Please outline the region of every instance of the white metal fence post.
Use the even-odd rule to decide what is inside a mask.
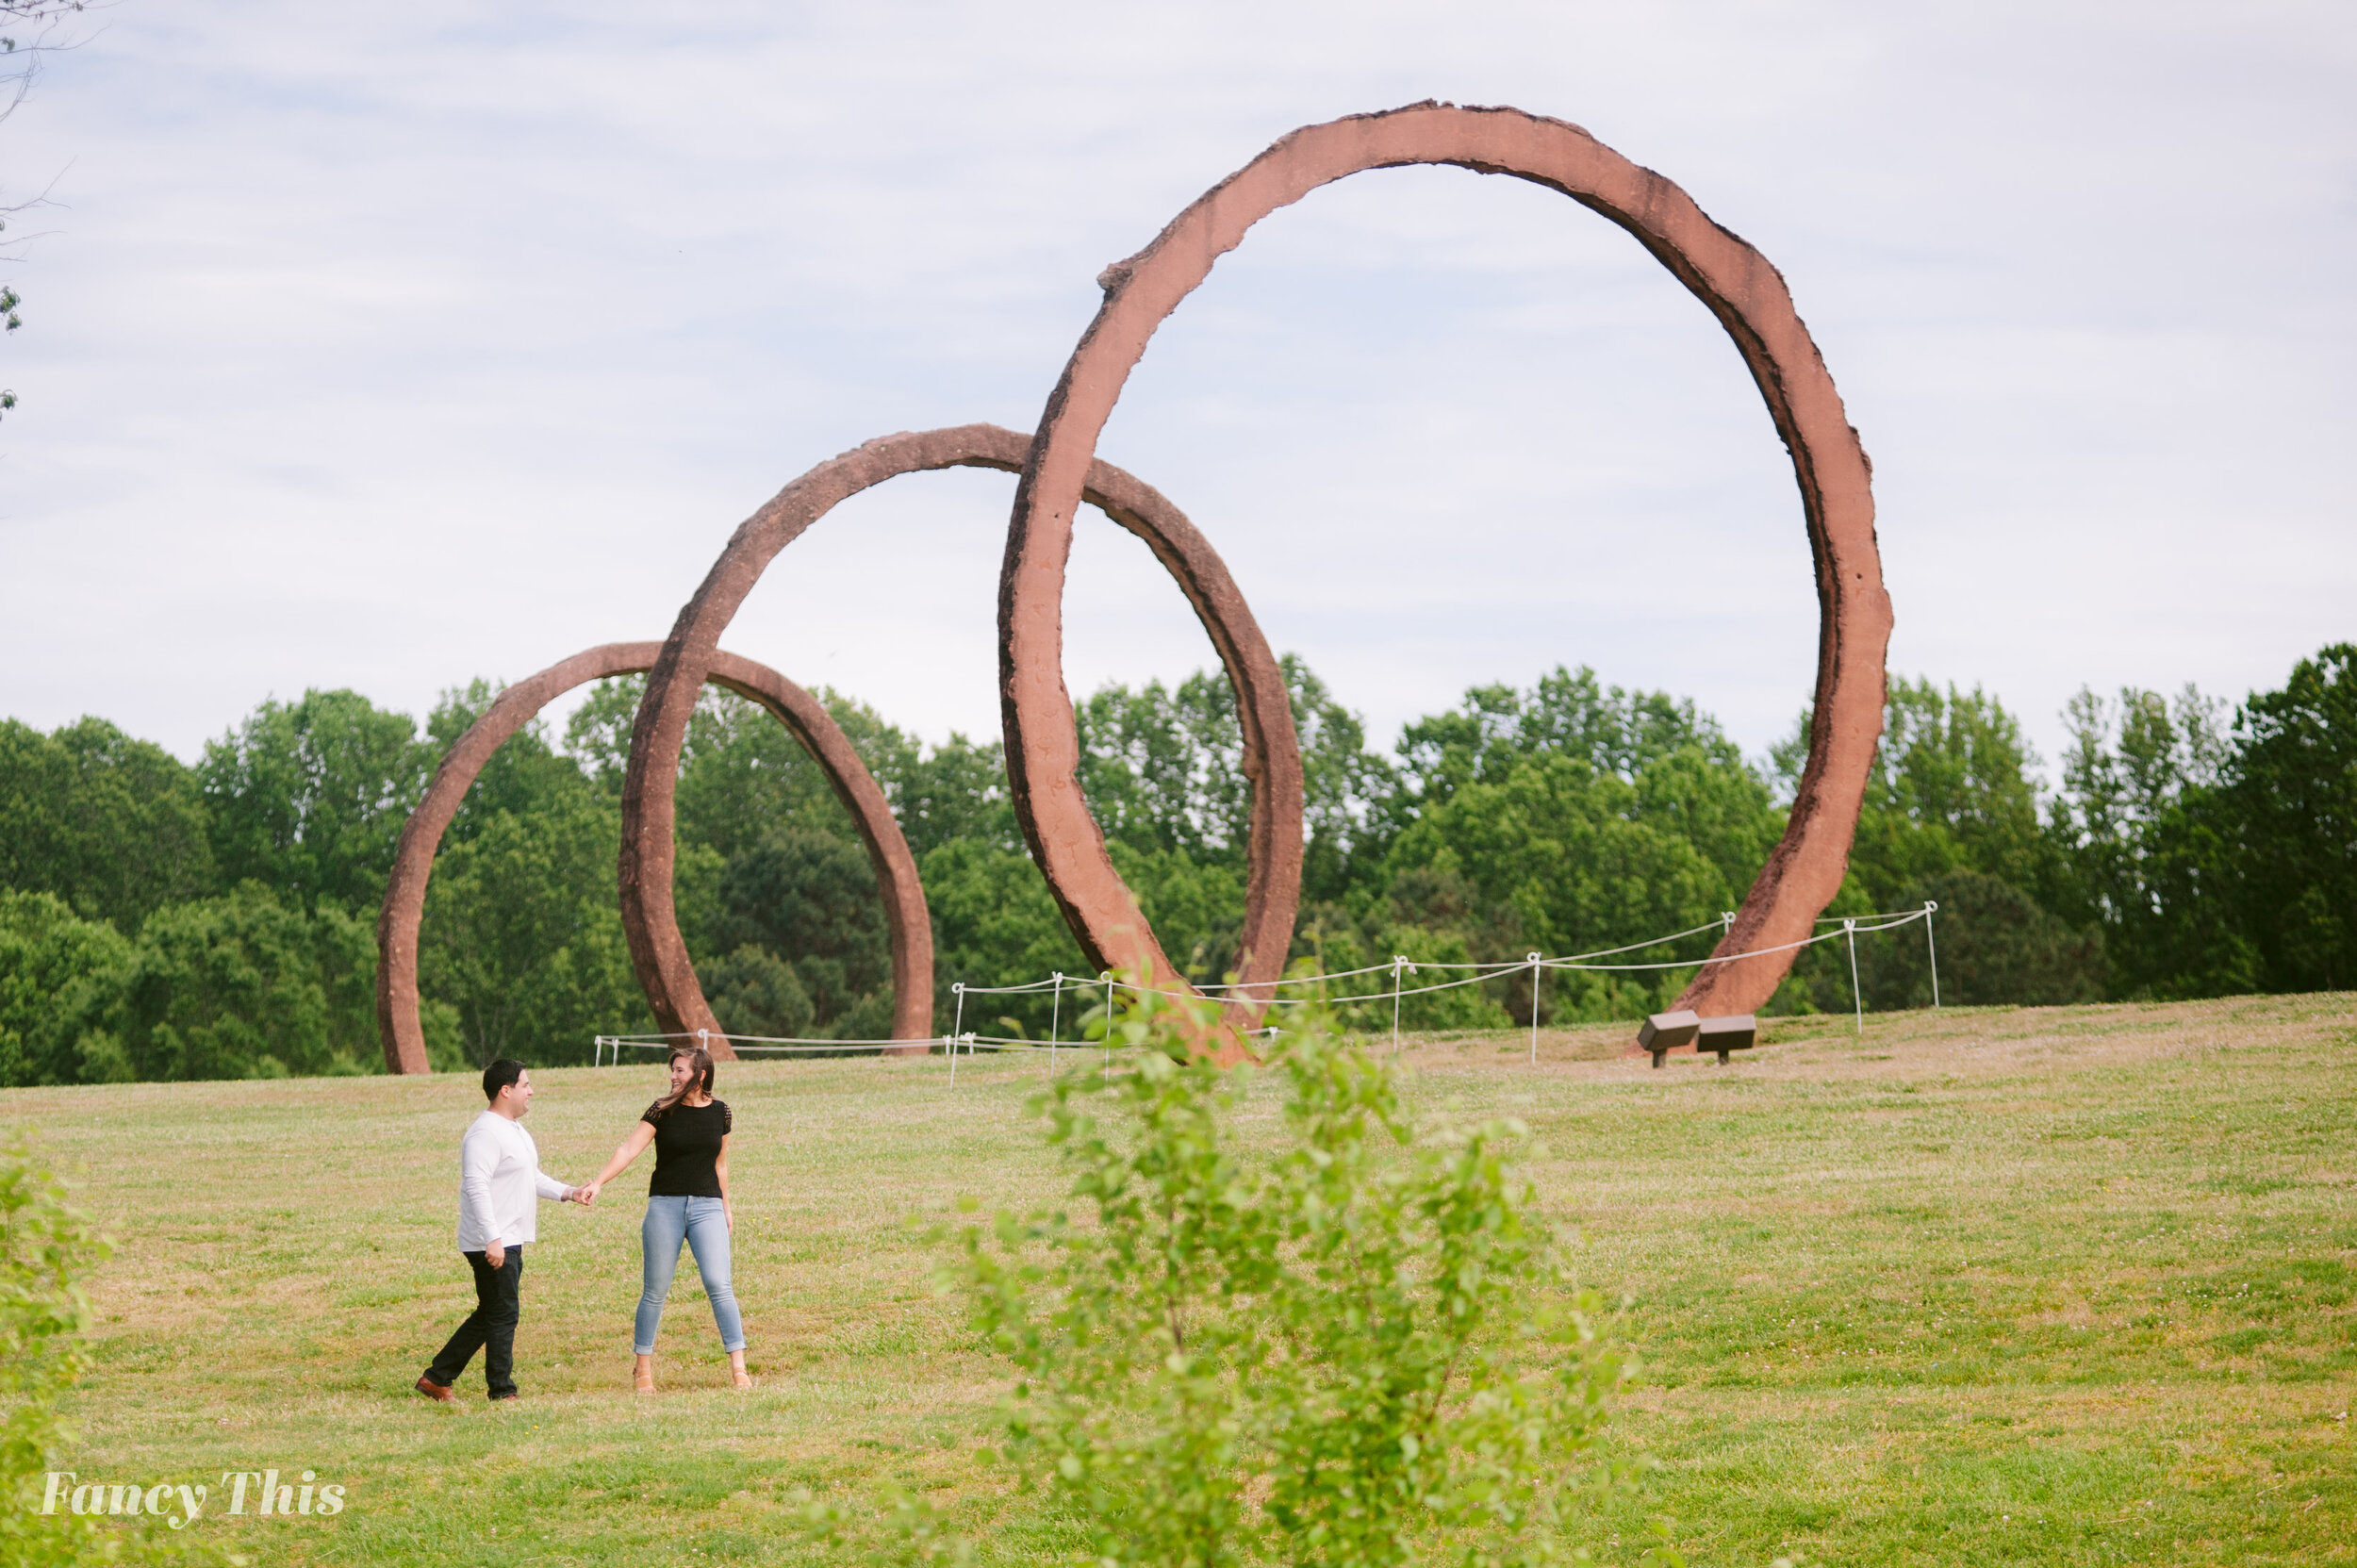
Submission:
[[[1393,962],[1394,984],[1393,1054],[1396,1059],[1400,1050],[1401,989],[1403,969],[1408,966],[1404,955],[1395,955]]]
[[[1535,1066],[1540,1011],[1541,970],[1540,953],[1532,951],[1525,955],[1532,967],[1532,1012],[1529,1054],[1530,1065]]]
[[[1933,930],[1933,916],[1938,906],[1936,901],[1926,900],[1924,906],[1924,916],[1926,927],[1927,950],[1930,966],[1933,1008],[1941,1006],[1937,981],[1936,944]]]
[[[1843,924],[1849,949],[1850,966],[1852,970],[1854,1000],[1856,1021],[1856,1033],[1862,1038],[1862,993],[1859,986],[1854,940],[1855,918],[1845,918]]]
[[[1055,1065],[1060,1030],[1061,988],[1065,977],[1060,971],[1053,974],[1054,985],[1054,995],[1051,1015],[1051,1071]]]

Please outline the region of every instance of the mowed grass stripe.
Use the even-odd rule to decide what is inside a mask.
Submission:
[[[1795,1548],[1825,1562],[2357,1562],[2357,1479],[2348,1416],[2357,1374],[2357,999],[2334,995],[2185,1004],[1927,1013],[1771,1021],[1762,1048],[1730,1065],[1620,1059],[1625,1027],[1541,1032],[1536,1069],[1524,1034],[1410,1039],[1411,1100],[1432,1118],[1521,1117],[1546,1212],[1580,1233],[1582,1273],[1632,1301],[1624,1326],[1647,1362],[1619,1431],[1653,1467],[1599,1522],[1607,1552],[1633,1558],[1644,1517],[1666,1512],[1698,1562],[1756,1562]],[[1046,1075],[1037,1057],[946,1062],[757,1062],[724,1067],[720,1092],[737,1112],[735,1271],[761,1388],[733,1395],[692,1266],[684,1263],[665,1322],[659,1399],[627,1392],[641,1184],[626,1177],[591,1214],[547,1205],[526,1266],[519,1406],[487,1409],[477,1366],[457,1412],[429,1407],[406,1387],[469,1303],[453,1244],[456,1137],[482,1102],[470,1081],[331,1080],[8,1091],[8,1119],[31,1125],[119,1244],[95,1283],[100,1360],[74,1404],[74,1466],[90,1477],[216,1480],[228,1468],[311,1468],[351,1489],[337,1520],[205,1520],[270,1562],[606,1562],[678,1554],[816,1562],[786,1517],[797,1487],[861,1496],[886,1480],[931,1487],[977,1526],[991,1561],[1044,1560],[1055,1527],[969,1458],[1005,1378],[932,1295],[921,1227],[968,1194],[994,1207],[1054,1198],[1059,1180],[1022,1106]],[[660,1088],[659,1067],[547,1070],[529,1123],[553,1173],[585,1178]],[[1244,1135],[1276,1136],[1275,1106],[1256,1092]]]

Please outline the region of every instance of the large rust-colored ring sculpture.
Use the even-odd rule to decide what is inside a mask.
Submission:
[[[440,841],[468,790],[499,748],[557,696],[591,681],[645,671],[656,665],[662,643],[607,644],[583,652],[504,689],[444,756],[423,798],[404,827],[380,917],[376,1010],[388,1072],[430,1072],[420,1021],[417,969],[418,939],[432,867]],[[890,936],[896,997],[894,1038],[915,1041],[931,1039],[934,963],[930,918],[913,855],[881,789],[838,725],[810,693],[770,668],[717,649],[707,662],[705,678],[754,701],[779,718],[811,753],[854,820],[868,851],[884,901]],[[717,1059],[734,1057],[710,1013],[691,966],[683,965],[649,982],[649,998],[658,1014],[698,1016],[715,1035],[710,1047]]]
[[[1793,458],[1815,565],[1821,611],[1811,748],[1785,833],[1717,951],[1752,952],[1805,937],[1840,885],[1883,718],[1885,652],[1893,621],[1875,543],[1870,465],[1829,374],[1776,270],[1748,243],[1714,223],[1675,184],[1625,159],[1574,125],[1508,108],[1470,108],[1429,103],[1303,128],[1286,137],[1184,210],[1146,248],[1100,275],[1105,298],[1048,400],[1015,498],[1000,587],[1000,675],[1012,801],[1047,879],[1091,955],[1128,955],[1122,937],[1133,930],[1162,983],[1184,983],[1149,939],[1077,785],[1079,748],[1073,707],[1062,679],[1062,600],[1074,523],[1104,423],[1157,327],[1261,218],[1326,184],[1371,169],[1436,163],[1515,176],[1558,190],[1624,228],[1709,308],[1737,344]],[[1767,1001],[1793,961],[1790,950],[1706,966],[1675,1005],[1716,1014],[1749,1013]]]
[[[810,470],[741,525],[682,613],[652,668],[635,721],[624,787],[620,877],[623,922],[635,965],[665,1032],[712,1027],[697,992],[673,912],[674,816],[678,767],[696,691],[716,666],[717,640],[772,558],[828,511],[854,494],[900,474],[959,466],[1022,471],[1031,437],[996,425],[977,424],[875,439]],[[1074,470],[1073,503],[1084,499],[1148,545],[1186,595],[1221,657],[1238,698],[1244,769],[1252,786],[1245,919],[1240,941],[1239,980],[1262,987],[1281,975],[1298,906],[1302,852],[1303,785],[1297,738],[1283,673],[1221,559],[1183,514],[1152,487],[1106,461],[1081,461]],[[1101,834],[1080,800],[1077,776],[1068,767],[1060,778],[1070,806],[1050,815],[1059,831],[1086,839],[1040,861],[1091,963],[1129,968],[1145,950],[1167,972],[1145,918],[1115,879],[1121,908],[1081,916],[1054,868],[1085,852],[1109,865]],[[1231,1007],[1231,1024],[1249,1028],[1261,1009],[1249,1000]],[[1062,698],[1061,668],[1050,668],[1045,677]],[[1036,854],[1040,841],[1025,810]]]

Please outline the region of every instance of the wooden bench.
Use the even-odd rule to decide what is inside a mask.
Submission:
[[[1702,1022],[1697,1014],[1689,1009],[1648,1016],[1640,1028],[1639,1046],[1649,1052],[1654,1069],[1662,1067],[1665,1055],[1669,1050],[1693,1043]]]
[[[1719,1065],[1729,1064],[1731,1051],[1753,1048],[1756,1039],[1756,1019],[1752,1014],[1729,1016],[1701,1018],[1695,1040],[1695,1048],[1698,1055],[1706,1050],[1715,1052]]]

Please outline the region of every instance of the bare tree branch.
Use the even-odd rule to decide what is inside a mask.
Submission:
[[[0,0],[0,26],[17,25],[32,30],[25,38],[12,31],[0,34],[0,122],[5,122],[25,102],[38,74],[41,55],[74,46],[73,41],[55,41],[52,36],[58,23],[66,16],[89,9],[92,0]],[[0,331],[13,334],[22,324],[17,309],[23,301],[11,286],[0,282]],[[6,230],[8,220],[31,207],[46,205],[55,179],[39,195],[24,201],[0,205],[0,230]],[[19,236],[0,248],[0,262],[23,259],[21,246],[38,236]],[[0,414],[14,407],[18,399],[12,389],[0,389]]]

